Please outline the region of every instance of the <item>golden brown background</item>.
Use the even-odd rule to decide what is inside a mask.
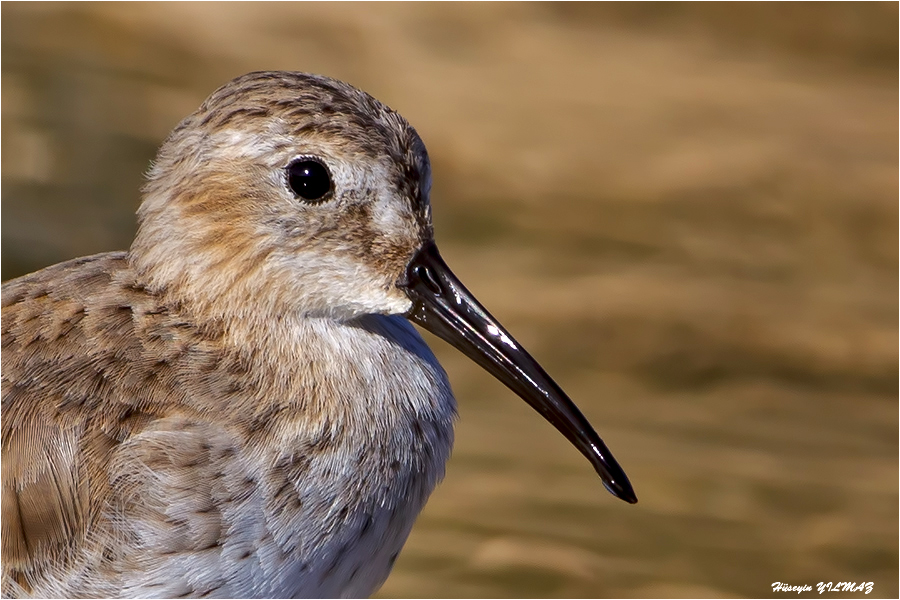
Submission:
[[[2,275],[4,280],[71,257],[129,246],[143,173],[165,134],[220,84],[251,69],[291,69],[329,74],[363,88],[408,117],[428,144],[434,167],[433,203],[438,243],[459,277],[547,368],[590,418],[631,476],[641,502],[632,507],[607,495],[586,461],[524,403],[444,343],[429,338],[452,379],[460,405],[457,446],[446,477],[419,520],[381,596],[771,596],[772,582],[874,581],[873,598],[898,596],[898,4],[578,4],[56,4],[2,3]]]

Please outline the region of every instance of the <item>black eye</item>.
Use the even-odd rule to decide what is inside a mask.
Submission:
[[[288,183],[291,189],[297,197],[310,202],[323,201],[329,194],[332,188],[331,179],[327,168],[319,161],[308,159],[298,159],[288,165],[287,170]]]

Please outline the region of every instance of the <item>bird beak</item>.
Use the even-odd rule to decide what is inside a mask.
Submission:
[[[604,443],[578,408],[536,362],[481,305],[452,273],[441,257],[434,242],[428,242],[412,259],[399,286],[405,290],[414,305],[406,317],[451,344],[498,379],[527,402],[557,429],[588,458],[608,490],[617,497],[631,504],[638,500],[627,477]]]

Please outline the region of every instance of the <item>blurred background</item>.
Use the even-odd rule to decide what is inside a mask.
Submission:
[[[65,259],[130,246],[144,172],[164,136],[218,86],[244,72],[269,68],[318,72],[353,83],[403,113],[429,147],[434,173],[433,202],[437,241],[453,270],[579,404],[628,472],[641,502],[631,507],[607,494],[585,459],[523,402],[446,344],[429,337],[460,399],[457,444],[444,481],[427,505],[381,597],[771,596],[772,583],[875,582],[871,597],[898,597],[898,4],[890,3],[816,4],[612,4],[2,3],[2,278],[6,280]]]

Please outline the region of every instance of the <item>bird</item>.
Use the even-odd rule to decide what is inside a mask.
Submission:
[[[452,273],[435,246],[430,201],[431,167],[423,140],[402,116],[363,91],[330,77],[285,71],[259,71],[240,76],[216,90],[164,140],[145,178],[135,237],[130,249],[76,258],[6,282],[2,285],[2,594],[10,597],[364,597],[383,584],[428,497],[443,476],[452,445],[456,405],[448,377],[413,323],[449,342],[527,401],[589,459],[609,492],[630,503],[638,501],[625,473],[582,413],[538,364]]]

